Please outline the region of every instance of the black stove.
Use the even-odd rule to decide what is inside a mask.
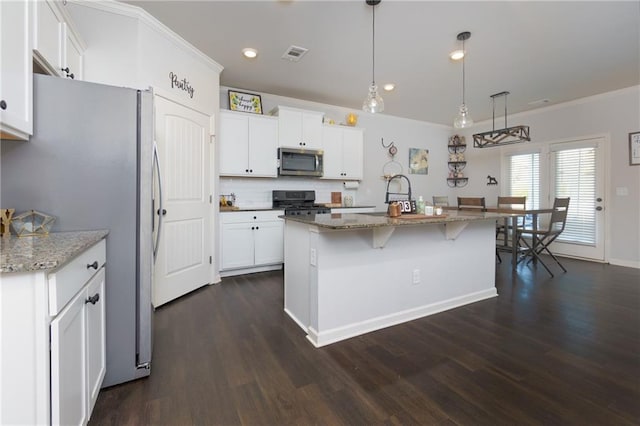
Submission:
[[[287,190],[272,190],[272,205],[274,209],[284,209],[285,216],[300,215],[307,215],[324,214],[332,212],[329,208],[315,204],[315,191],[311,190],[297,190],[293,191]]]

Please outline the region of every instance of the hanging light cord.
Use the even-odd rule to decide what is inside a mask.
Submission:
[[[466,55],[465,44],[465,40],[463,37],[462,43],[463,59],[462,72],[463,76],[462,87],[462,96],[463,94],[462,104],[465,105],[465,63]]]
[[[373,23],[372,24],[373,31],[372,32],[372,52],[373,50],[372,57],[372,85],[375,85],[375,5],[372,5],[373,16],[372,19]]]

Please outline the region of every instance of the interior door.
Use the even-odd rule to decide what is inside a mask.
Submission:
[[[155,123],[161,181],[161,189],[157,184],[154,189],[156,227],[161,220],[160,234],[156,251],[155,275],[152,296],[154,308],[210,283],[211,273],[211,223],[210,196],[211,192],[210,171],[210,117],[159,96],[155,96]]]
[[[605,202],[606,198],[604,180],[604,138],[590,139],[550,144],[549,182],[550,206],[554,197],[571,197],[570,201],[566,227],[551,248],[554,253],[602,261],[604,260],[604,244]]]

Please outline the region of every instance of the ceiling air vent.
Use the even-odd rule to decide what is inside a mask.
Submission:
[[[282,59],[286,59],[290,61],[297,62],[308,52],[308,49],[302,47],[291,45],[284,53],[282,56]]]

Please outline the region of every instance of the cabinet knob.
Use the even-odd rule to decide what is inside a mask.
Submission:
[[[252,225],[251,230],[254,230],[256,228],[253,226]]]
[[[260,228],[257,226],[254,228],[257,230]]]
[[[70,79],[74,79],[74,74],[72,73],[68,74],[67,73],[67,77],[72,78]]]
[[[253,170],[251,169],[248,170],[250,171],[248,172],[253,173]]]
[[[61,68],[61,72],[62,71],[66,73],[69,74],[70,70],[69,67],[65,67],[67,68]]]
[[[257,216],[253,216],[253,219],[257,219]]]
[[[7,106],[7,104],[5,100],[1,100],[0,103],[0,109],[5,110],[6,110]]]
[[[89,297],[85,300],[85,304],[86,304],[90,303],[94,305],[98,302],[100,298],[99,293],[97,293],[94,295]]]
[[[245,169],[245,172],[248,173],[249,171],[249,169]]]
[[[98,266],[98,261],[94,261],[93,263],[89,264],[86,265],[87,269],[91,269],[92,268],[96,270],[97,270],[99,265]]]

